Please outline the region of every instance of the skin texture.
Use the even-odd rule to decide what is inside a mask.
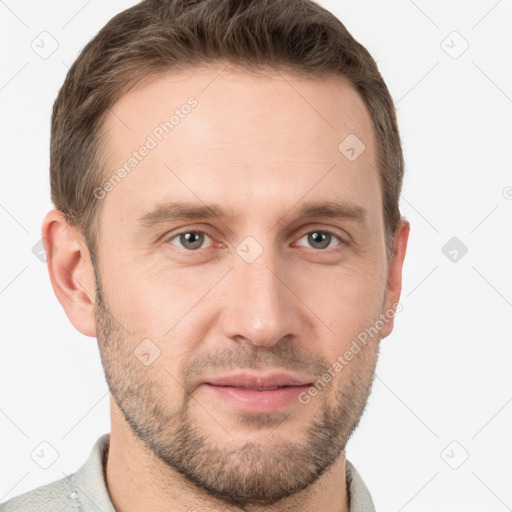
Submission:
[[[155,128],[193,95],[198,104],[119,183],[104,195],[98,235],[98,265],[95,271],[81,233],[53,209],[46,215],[42,235],[51,241],[46,258],[54,291],[74,326],[85,335],[96,337],[111,396],[111,440],[106,470],[108,490],[117,511],[151,510],[348,511],[348,497],[345,485],[345,445],[361,417],[372,385],[381,339],[391,333],[393,320],[378,324],[379,315],[390,311],[399,299],[409,225],[403,218],[394,237],[393,259],[386,261],[382,200],[371,121],[361,98],[344,78],[305,79],[274,71],[258,74],[218,65],[163,75],[128,92],[113,107],[104,124],[111,166],[106,181],[140,147]],[[272,413],[246,413],[212,394],[201,382],[206,379],[246,370],[266,374],[279,369],[315,381],[322,378],[364,329],[377,325],[379,332],[306,404],[296,401]],[[166,220],[146,227],[138,220],[155,206],[185,200],[198,206],[217,204],[234,215],[228,218]],[[304,203],[330,201],[358,207],[364,214],[361,218],[301,217],[298,210]],[[365,151],[352,162],[337,147],[351,133],[365,143]],[[146,366],[137,356],[142,348],[156,358]],[[201,232],[193,243],[178,234]],[[257,258],[249,262],[240,248]],[[325,243],[311,233],[325,233]]]

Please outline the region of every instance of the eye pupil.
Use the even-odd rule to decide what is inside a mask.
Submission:
[[[314,247],[317,248],[325,248],[329,246],[331,240],[331,236],[329,233],[317,232],[313,232],[308,235],[309,241],[312,245],[320,243],[320,247]]]
[[[190,249],[196,249],[202,246],[204,236],[202,233],[194,232],[187,232],[189,233],[184,233],[180,235],[180,242],[185,248]]]

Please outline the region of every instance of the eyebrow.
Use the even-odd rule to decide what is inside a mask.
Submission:
[[[236,213],[231,209],[227,209],[217,204],[204,205],[200,205],[184,202],[176,202],[160,205],[145,214],[136,221],[136,224],[145,227],[152,227],[161,224],[181,220],[204,220],[216,218],[222,220],[232,220],[237,217]],[[360,206],[352,203],[329,201],[322,201],[320,202],[307,202],[302,204],[298,211],[298,217],[319,218],[333,218],[347,220],[352,220],[362,222],[367,218],[367,210]],[[280,218],[286,217],[290,212],[289,212]]]

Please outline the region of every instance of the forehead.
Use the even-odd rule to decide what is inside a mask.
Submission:
[[[229,203],[233,209],[259,205],[259,209],[272,205],[274,213],[278,204],[285,210],[307,193],[309,199],[320,197],[330,200],[343,199],[381,207],[372,124],[363,100],[344,77],[303,78],[276,71],[253,73],[245,70],[215,66],[168,72],[128,92],[112,107],[105,120],[104,127],[109,164],[104,180],[113,182],[104,200],[104,215],[108,215],[109,209],[124,210],[127,218],[133,219],[136,214],[173,197],[201,202]]]

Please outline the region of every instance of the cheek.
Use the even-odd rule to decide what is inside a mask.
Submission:
[[[152,365],[159,373],[159,378],[173,389],[181,379],[181,371],[185,363],[190,360],[205,338],[211,323],[211,308],[202,299],[219,277],[213,271],[208,278],[203,272],[195,273],[185,269],[163,269],[155,270],[156,266],[146,265],[138,267],[134,265],[128,270],[121,271],[121,266],[108,276],[111,287],[111,299],[116,318],[124,327],[123,334],[134,350],[145,340],[149,352],[158,352],[158,357]],[[159,370],[166,368],[168,374]]]
[[[201,292],[201,281],[177,269],[166,269],[159,265],[152,265],[150,261],[143,264],[132,260],[125,260],[121,257],[117,258],[112,258],[106,280],[114,304],[118,314],[131,327],[130,331],[144,331],[161,338],[185,315],[204,292]]]
[[[376,319],[381,312],[385,288],[385,279],[382,272],[360,267],[356,269],[320,269],[309,275],[303,274],[298,278],[302,282],[304,303],[311,307],[323,323],[328,325],[333,332],[328,332],[327,337],[335,340],[333,351],[343,350],[360,332],[374,324]],[[305,283],[315,283],[315,286],[308,285]]]

